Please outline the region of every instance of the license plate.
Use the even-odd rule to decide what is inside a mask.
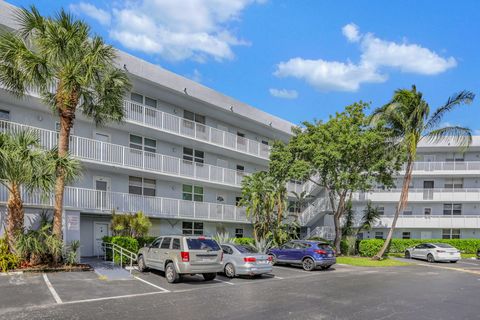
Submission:
[[[257,262],[260,264],[264,264],[268,263],[268,260],[258,260]]]
[[[329,255],[328,253],[328,257],[332,257],[334,255],[330,253]]]
[[[454,255],[454,253],[450,253],[450,255]]]

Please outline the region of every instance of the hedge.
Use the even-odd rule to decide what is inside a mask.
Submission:
[[[452,245],[463,253],[467,253],[472,254],[476,253],[480,246],[480,239],[392,239],[389,247],[387,251],[389,253],[403,253],[407,248],[415,246],[422,243],[446,243]],[[359,246],[359,254],[362,256],[367,256],[369,257],[375,255],[380,249],[384,243],[384,239],[367,239],[365,240],[361,240]]]
[[[105,242],[115,244],[123,248],[136,254],[138,252],[139,246],[137,239],[131,237],[125,236],[116,236],[110,237],[106,236],[101,239]],[[121,261],[126,264],[130,262],[128,258],[123,257],[121,260],[119,253],[115,252],[114,259],[115,262],[119,262]],[[107,259],[111,259],[112,256],[110,251],[107,250]]]
[[[252,247],[255,243],[255,240],[253,238],[243,237],[241,238],[235,238],[235,243],[241,245],[252,245]]]

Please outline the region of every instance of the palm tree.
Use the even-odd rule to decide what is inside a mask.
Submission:
[[[55,182],[55,173],[57,166],[66,167],[67,177],[69,180],[75,177],[75,173],[78,172],[78,166],[76,162],[68,158],[59,160],[55,152],[40,149],[39,137],[34,131],[22,131],[14,135],[6,133],[0,133],[0,182],[8,191],[8,197],[7,208],[8,216],[7,233],[10,251],[14,249],[14,244],[17,234],[23,231],[24,221],[24,211],[22,197],[22,189],[27,192],[40,191],[45,194],[53,189]]]
[[[422,93],[416,90],[414,84],[411,90],[405,89],[396,90],[392,99],[388,104],[375,110],[372,116],[372,122],[382,121],[390,132],[392,136],[392,140],[401,148],[405,149],[406,163],[406,167],[400,199],[398,203],[393,221],[385,242],[381,249],[374,257],[374,259],[380,259],[384,254],[389,244],[393,234],[399,214],[403,211],[408,201],[408,196],[409,186],[412,176],[413,163],[416,157],[417,149],[418,144],[422,141],[439,142],[451,139],[456,143],[465,147],[470,146],[472,139],[470,129],[458,126],[453,126],[439,127],[443,118],[448,112],[461,105],[471,103],[475,96],[473,93],[465,90],[458,93],[449,98],[446,103],[430,114],[430,107],[423,97]]]
[[[68,154],[70,134],[78,107],[85,116],[92,118],[97,125],[112,121],[120,121],[125,117],[121,102],[130,85],[126,72],[115,67],[114,62],[116,55],[115,50],[110,45],[106,45],[100,36],[90,36],[90,27],[82,21],[75,19],[63,9],[53,17],[43,17],[33,5],[29,10],[23,8],[17,11],[15,17],[19,27],[16,32],[7,32],[0,34],[0,84],[20,98],[29,90],[36,90],[40,95],[44,103],[51,108],[53,113],[59,116],[60,126],[58,149],[58,157],[63,158]],[[63,200],[66,172],[59,166],[57,173],[55,191],[55,199],[53,232],[59,239],[62,235],[62,222]]]
[[[372,201],[368,201],[363,213],[362,219],[360,223],[359,232],[365,230],[369,231],[377,221],[380,217],[380,212],[378,208],[379,207],[374,207],[371,202]]]

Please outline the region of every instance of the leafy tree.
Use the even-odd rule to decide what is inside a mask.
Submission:
[[[317,121],[313,123],[303,122],[304,128],[294,128],[294,136],[287,145],[274,145],[270,164],[272,172],[301,180],[309,180],[325,189],[334,216],[335,232],[335,245],[337,252],[341,252],[340,244],[342,233],[341,219],[346,209],[346,204],[352,196],[353,192],[370,190],[377,183],[381,183],[387,186],[393,186],[393,180],[392,176],[401,166],[402,160],[399,156],[398,150],[393,148],[386,131],[380,126],[371,126],[365,112],[368,104],[360,102],[346,107],[345,111],[338,113],[325,122]],[[318,175],[318,179],[311,178]]]
[[[448,140],[457,143],[461,146],[466,147],[470,145],[472,138],[470,129],[458,126],[453,126],[439,127],[443,118],[447,113],[464,104],[468,104],[472,102],[475,96],[472,92],[466,91],[462,91],[449,98],[446,103],[430,114],[430,106],[424,99],[422,93],[413,85],[411,90],[405,89],[400,89],[396,90],[391,101],[385,105],[375,110],[372,116],[372,123],[384,123],[386,128],[390,133],[391,139],[399,149],[404,150],[406,161],[406,169],[399,203],[398,203],[393,221],[385,242],[381,249],[374,257],[374,259],[380,259],[384,254],[389,244],[393,234],[399,214],[403,211],[408,201],[408,196],[409,186],[412,176],[413,164],[415,160],[417,151],[417,146],[421,141],[440,142]]]
[[[68,155],[71,129],[73,127],[77,109],[100,125],[110,121],[120,121],[125,117],[122,102],[124,94],[130,85],[126,73],[114,66],[116,55],[114,48],[105,44],[100,36],[90,36],[90,27],[82,21],[74,19],[72,15],[62,10],[53,17],[43,17],[33,5],[31,8],[18,10],[15,17],[19,27],[17,31],[0,34],[0,83],[18,97],[23,97],[28,90],[33,89],[39,92],[44,103],[49,106],[54,114],[59,116],[60,126],[58,149],[59,160]],[[57,168],[55,194],[54,221],[53,232],[60,239],[62,235],[62,218],[64,190],[67,174],[61,166]]]
[[[140,211],[132,214],[116,214],[114,210],[112,213],[112,222],[111,226],[114,236],[127,236],[135,238],[142,237],[146,236],[151,228],[152,224],[149,219],[144,213]]]

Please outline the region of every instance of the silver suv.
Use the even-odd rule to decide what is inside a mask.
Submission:
[[[165,277],[169,283],[174,283],[179,281],[184,274],[202,274],[206,281],[215,279],[217,272],[223,271],[223,266],[222,261],[223,257],[223,253],[217,242],[213,239],[202,236],[185,236],[173,235],[171,236],[163,236],[156,239],[148,246],[141,248],[138,253],[138,268],[142,272],[149,268],[160,270],[165,272]]]

